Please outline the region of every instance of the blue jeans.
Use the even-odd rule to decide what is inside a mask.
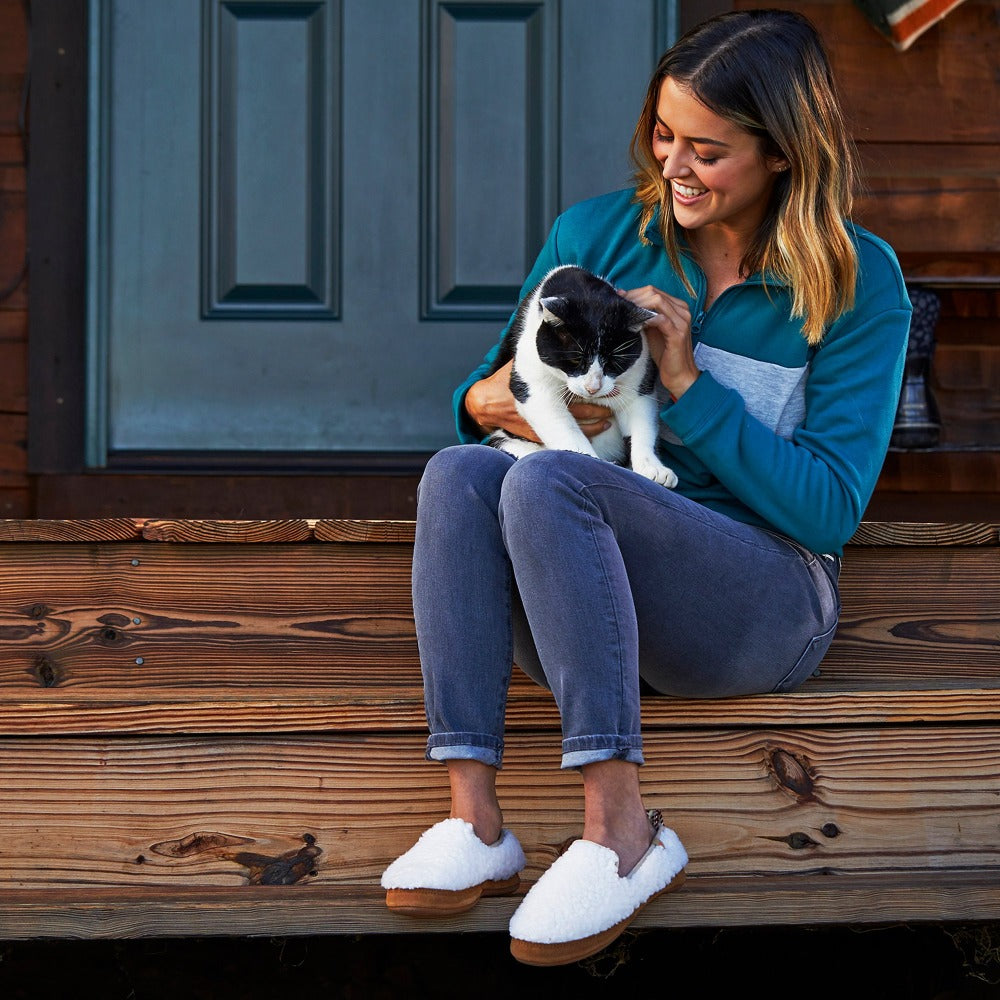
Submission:
[[[833,638],[839,612],[839,559],[813,554],[780,535],[720,515],[624,468],[571,452],[543,451],[516,461],[501,451],[481,445],[462,445],[443,450],[431,458],[420,483],[413,569],[413,601],[429,728],[429,759],[472,758],[499,768],[502,758],[506,700],[513,662],[553,693],[561,715],[563,768],[616,758],[642,764],[640,691],[687,697],[725,697],[791,690],[812,675]]]

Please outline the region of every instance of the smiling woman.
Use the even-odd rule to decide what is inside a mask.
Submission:
[[[519,843],[504,823],[495,780],[504,753],[504,718],[512,660],[556,698],[562,722],[562,767],[583,772],[584,833],[535,884],[511,919],[512,953],[522,962],[547,965],[575,961],[608,945],[655,895],[681,885],[687,855],[676,835],[641,799],[640,683],[659,694],[706,698],[790,691],[810,679],[830,645],[839,615],[839,558],[871,496],[892,428],[911,309],[896,259],[887,244],[848,221],[853,166],[824,51],[810,22],[788,11],[750,11],[721,15],[689,33],[660,59],[632,140],[637,186],[576,204],[558,218],[522,289],[524,301],[556,267],[575,264],[609,280],[627,300],[652,312],[644,327],[659,384],[658,458],[679,477],[674,491],[576,447],[514,457],[476,444],[498,427],[517,435],[523,421],[512,388],[512,369],[496,346],[453,395],[461,445],[433,455],[420,485],[413,569],[413,600],[430,732],[426,756],[448,764],[452,816],[431,827],[382,877],[389,909],[424,916],[461,913],[484,895],[511,893],[522,863]]]
[[[680,230],[709,278],[709,303],[725,288],[757,271],[769,272],[793,291],[792,315],[804,319],[803,329],[811,344],[818,344],[826,325],[852,304],[857,270],[856,254],[847,230],[857,176],[856,154],[842,116],[836,85],[818,37],[807,20],[791,12],[772,12],[762,18],[748,11],[733,18],[707,22],[662,58],[648,88],[645,104],[633,138],[632,154],[638,168],[637,194],[644,207],[641,225],[643,231],[661,206],[660,231],[675,268],[680,271]],[[781,32],[769,30],[769,21],[781,22]],[[726,58],[705,58],[708,52],[724,54]]]

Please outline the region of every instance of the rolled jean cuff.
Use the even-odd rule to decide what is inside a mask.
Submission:
[[[503,751],[503,743],[495,738],[475,733],[450,733],[431,735],[427,740],[426,759],[431,760],[444,761],[453,759],[460,760],[475,760],[500,769]]]
[[[563,752],[561,765],[563,769],[579,768],[588,764],[609,760],[620,760],[639,765],[644,764],[641,736],[637,735],[633,737],[605,736],[576,737],[563,740],[562,745]]]

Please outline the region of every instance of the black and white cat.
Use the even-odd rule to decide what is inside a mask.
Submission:
[[[661,462],[654,451],[658,433],[657,372],[642,329],[645,322],[657,315],[626,300],[605,280],[580,267],[569,265],[552,269],[521,304],[492,367],[491,374],[513,359],[510,384],[519,412],[531,426],[544,445],[522,439],[498,428],[486,442],[518,458],[543,448],[579,452],[619,464],[627,464],[641,475],[672,488],[678,482],[675,473]],[[605,406],[613,412],[611,428],[588,440],[567,407],[578,400]]]

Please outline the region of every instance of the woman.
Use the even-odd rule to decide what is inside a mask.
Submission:
[[[873,491],[890,440],[911,310],[895,256],[886,244],[848,221],[856,163],[821,42],[808,20],[785,10],[723,14],[697,27],[663,56],[654,74],[632,143],[636,187],[577,204],[557,220],[522,293],[558,264],[577,263],[609,279],[630,300],[659,314],[646,328],[662,384],[661,451],[681,481],[672,492],[625,469],[569,452],[544,451],[520,460],[474,443],[497,426],[531,437],[509,394],[509,366],[487,377],[493,351],[455,394],[460,445],[437,454],[427,466],[419,496],[413,594],[430,732],[427,757],[448,762],[452,815],[426,832],[382,877],[391,909],[423,915],[462,912],[483,895],[513,892],[525,859],[513,832],[505,830],[494,784],[503,749],[504,708],[512,660],[555,694],[563,727],[563,766],[582,771],[585,816],[583,833],[530,890],[511,920],[512,950],[521,961],[545,965],[577,960],[607,945],[651,897],[680,883],[687,858],[678,838],[640,800],[640,683],[663,695],[722,697],[791,690],[813,674],[837,627],[839,558]],[[583,404],[573,411],[588,434],[604,430],[607,410]]]

